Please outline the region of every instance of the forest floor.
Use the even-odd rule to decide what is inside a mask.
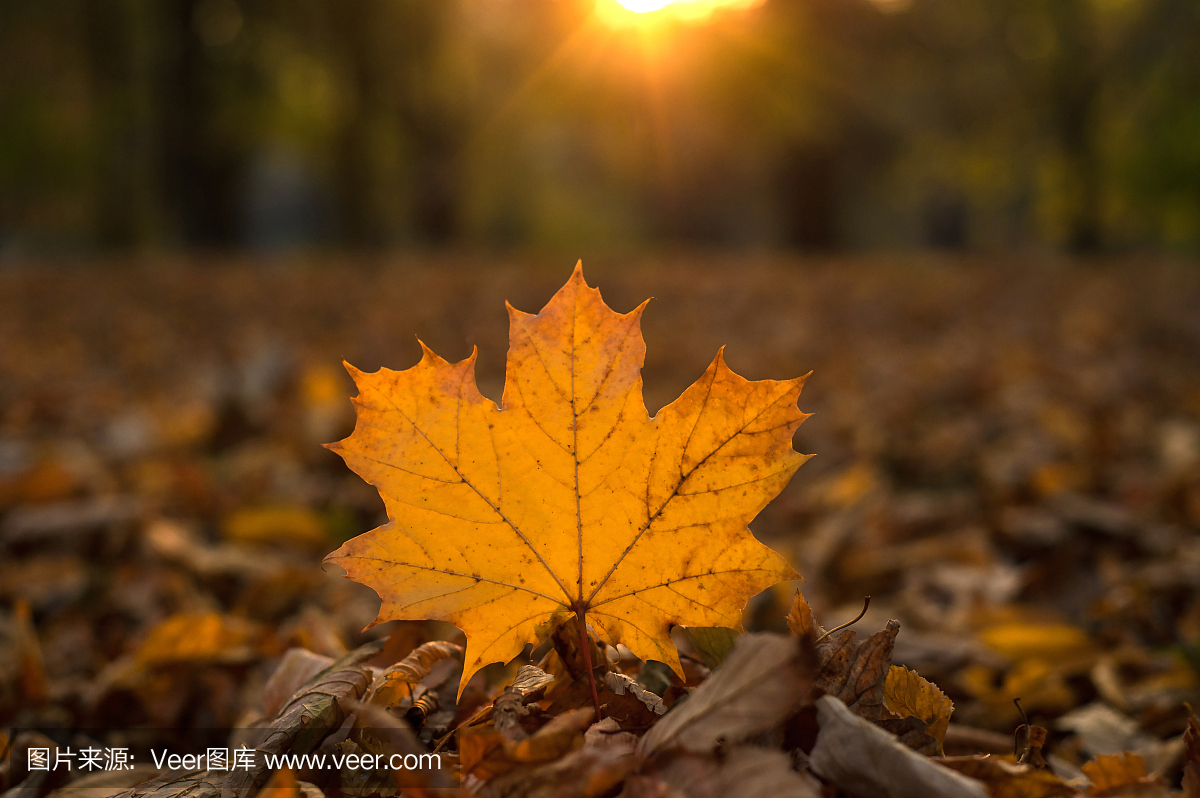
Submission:
[[[587,278],[619,312],[653,296],[644,318],[646,400],[652,414],[696,379],[722,344],[731,369],[751,379],[785,379],[813,371],[798,404],[813,415],[795,436],[798,451],[816,454],[751,527],[805,576],[753,599],[746,628],[781,632],[797,586],[826,628],[852,619],[870,595],[863,635],[900,621],[892,659],[937,684],[955,703],[945,753],[1006,753],[1022,716],[1047,729],[1056,774],[1082,784],[1080,766],[1096,755],[1136,751],[1165,785],[1180,785],[1188,702],[1200,702],[1200,268],[1129,261],[1085,266],[1031,259],[1013,263],[915,255],[890,260],[664,256],[585,264]],[[107,746],[125,729],[242,729],[280,703],[270,676],[293,646],[336,660],[372,638],[387,641],[371,663],[389,666],[429,639],[456,639],[447,625],[392,623],[361,633],[379,608],[373,591],[321,570],[320,559],[343,541],[386,521],[379,496],[320,445],[348,435],[354,420],[342,358],[362,369],[408,368],[420,358],[416,336],[451,361],[479,348],[478,381],[484,395],[500,400],[507,337],[505,303],[535,313],[569,275],[572,263],[418,256],[372,260],[166,262],[0,269],[0,728],[73,730]],[[43,795],[64,782],[13,761],[0,770],[0,792],[19,783]],[[512,668],[483,671],[463,697],[481,707],[511,679]]]

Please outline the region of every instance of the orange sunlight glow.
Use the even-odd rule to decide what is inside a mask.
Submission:
[[[596,7],[597,13],[601,18],[617,27],[626,27],[632,25],[643,25],[661,21],[666,17],[689,22],[704,22],[709,20],[715,12],[725,10],[742,10],[761,5],[765,0],[597,0]]]

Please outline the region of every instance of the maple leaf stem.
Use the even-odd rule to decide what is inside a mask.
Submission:
[[[586,627],[586,613],[582,610],[577,610],[576,614],[579,628],[582,651],[595,711],[596,723],[602,719],[601,710],[590,649],[590,642],[588,638]]]

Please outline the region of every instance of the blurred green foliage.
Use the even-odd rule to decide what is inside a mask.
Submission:
[[[769,0],[751,9],[720,12],[703,25],[650,17],[637,26],[613,26],[596,15],[592,0],[6,0],[0,4],[0,250],[420,245],[606,247],[674,243],[704,246],[1069,248],[1198,247],[1200,232],[1200,3],[1187,0]]]

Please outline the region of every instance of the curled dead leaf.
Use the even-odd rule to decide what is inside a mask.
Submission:
[[[666,707],[659,696],[648,690],[636,681],[625,674],[614,672],[607,672],[604,677],[605,685],[610,691],[619,696],[629,693],[639,700],[651,711],[657,715],[662,715],[666,713]]]
[[[387,668],[373,683],[371,703],[389,707],[396,705],[401,699],[412,694],[411,688],[427,676],[438,662],[453,657],[463,657],[463,646],[443,641],[431,641],[418,646],[400,662]]]

